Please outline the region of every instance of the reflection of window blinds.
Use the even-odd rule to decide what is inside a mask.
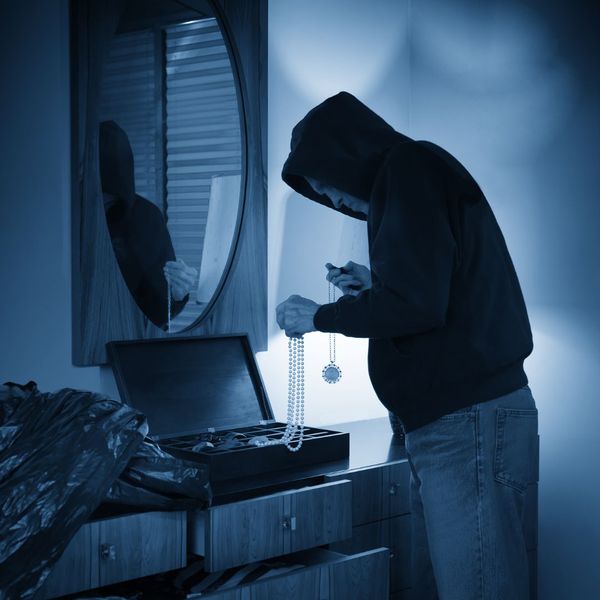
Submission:
[[[168,225],[176,255],[200,271],[210,192],[211,178],[215,175],[239,175],[241,171],[240,123],[235,85],[228,53],[216,20],[205,20],[166,28],[166,76],[167,204]],[[173,323],[176,329],[191,323],[200,313],[204,307],[195,303],[196,297],[193,291],[185,311],[185,321],[179,316]]]
[[[156,127],[157,117],[160,110],[160,100],[157,104],[157,81],[155,73],[155,33],[147,30],[117,35],[111,41],[108,60],[105,67],[100,108],[100,120],[114,120],[127,134],[133,151],[135,170],[135,188],[137,193],[158,205],[162,209],[162,193],[161,182],[156,179],[156,154],[157,138],[160,134]]]

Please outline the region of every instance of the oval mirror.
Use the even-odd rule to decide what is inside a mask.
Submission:
[[[116,258],[128,288],[139,307],[153,324],[169,332],[181,331],[196,323],[213,303],[222,286],[231,262],[239,230],[243,199],[242,189],[244,165],[238,86],[226,38],[210,2],[180,3],[174,0],[147,1],[130,0],[123,3],[116,31],[106,51],[100,96],[99,167],[105,216]]]

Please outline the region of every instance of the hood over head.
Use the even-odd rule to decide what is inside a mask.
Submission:
[[[368,202],[376,175],[389,149],[399,142],[413,140],[396,131],[385,121],[350,93],[342,91],[313,108],[292,130],[291,151],[282,169],[282,178],[293,189],[307,198],[357,219],[366,220],[366,216],[343,206],[336,208],[325,194],[316,193],[306,180],[307,176]]]
[[[134,159],[132,149],[127,134],[115,121],[102,121],[99,127],[99,162],[102,192],[116,198],[116,204],[108,204],[105,195],[105,209],[110,210],[111,218],[120,218],[129,213],[135,201]]]

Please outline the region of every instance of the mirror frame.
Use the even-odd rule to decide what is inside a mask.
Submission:
[[[218,22],[228,49],[236,86],[239,109],[242,153],[242,173],[237,226],[227,262],[218,286],[209,303],[197,321],[183,330],[174,333],[178,336],[248,333],[254,351],[267,350],[267,177],[266,173],[267,125],[267,0],[244,2],[237,0],[186,0],[182,2],[180,4],[196,9],[195,4],[209,3]],[[101,365],[107,362],[106,343],[115,340],[145,339],[169,336],[142,314],[129,291],[119,269],[106,223],[101,198],[91,206],[84,204],[83,165],[84,151],[81,132],[85,130],[85,106],[80,105],[88,81],[86,71],[87,62],[83,42],[87,36],[80,33],[85,24],[89,4],[97,0],[70,0],[71,32],[71,141],[72,361],[75,366]]]

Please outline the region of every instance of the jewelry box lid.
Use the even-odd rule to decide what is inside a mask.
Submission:
[[[109,342],[106,348],[122,401],[147,415],[151,435],[158,439],[224,429],[255,425],[263,421],[273,420],[273,413],[247,334],[234,334],[218,336],[195,336]]]

